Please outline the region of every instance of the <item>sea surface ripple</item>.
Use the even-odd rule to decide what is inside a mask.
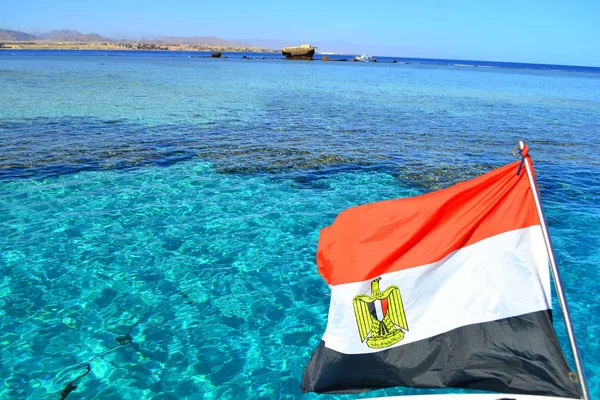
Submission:
[[[382,62],[367,64],[335,62],[295,62],[233,53],[222,59],[197,58],[198,53],[0,51],[0,398],[58,398],[68,384],[91,368],[68,398],[135,399],[318,398],[300,393],[301,373],[325,328],[329,302],[328,288],[315,269],[315,253],[320,229],[330,224],[341,210],[358,204],[425,193],[473,177],[514,160],[510,152],[521,138],[529,143],[593,399],[600,395],[600,72],[593,68],[507,67],[499,63],[479,63],[493,68],[464,68],[471,62]],[[343,399],[441,391],[395,388],[355,396],[333,395],[325,397]],[[555,328],[567,357],[571,358],[562,318],[555,300]]]

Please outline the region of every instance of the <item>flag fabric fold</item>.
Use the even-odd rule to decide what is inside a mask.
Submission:
[[[579,387],[569,379],[570,370],[552,327],[550,280],[547,255],[538,216],[527,177],[524,171],[517,176],[520,162],[515,162],[471,180],[425,195],[358,206],[343,211],[330,226],[321,231],[317,253],[317,269],[331,288],[331,299],[327,328],[304,373],[302,388],[305,392],[356,392],[394,386],[433,388],[449,387],[477,389],[511,393],[549,395],[579,398]]]

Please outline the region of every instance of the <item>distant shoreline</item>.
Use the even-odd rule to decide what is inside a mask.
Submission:
[[[185,51],[208,52],[241,52],[264,53],[279,53],[281,50],[253,47],[236,47],[214,46],[183,45],[173,44],[141,43],[106,43],[68,42],[0,42],[0,50],[112,50],[135,51]]]
[[[0,54],[11,52],[2,50],[12,50],[16,52],[53,51],[98,51],[135,52],[141,54],[153,52],[169,54],[184,53],[207,53],[216,52],[240,54],[246,53],[265,54],[274,55],[262,57],[258,56],[238,57],[252,59],[260,58],[267,59],[285,59],[280,50],[256,48],[213,46],[187,46],[183,45],[171,46],[167,49],[138,48],[138,49],[118,47],[112,47],[95,45],[83,46],[79,43],[66,43],[61,47],[45,46],[40,46],[40,42],[24,47],[23,42],[19,42],[20,48],[5,47],[8,44],[13,46],[17,42],[0,42]],[[387,64],[396,60],[398,65],[410,64],[428,66],[447,66],[457,68],[475,68],[479,69],[496,68],[511,70],[529,70],[575,72],[583,72],[600,74],[600,66],[586,66],[551,64],[525,63],[505,61],[450,59],[377,55],[377,64]],[[344,59],[349,62],[356,56],[351,54],[335,53],[329,57],[322,53],[316,53],[313,61],[323,61],[322,57],[325,56],[333,61],[340,61]],[[192,57],[211,57],[200,54]],[[232,55],[233,59],[239,56]],[[228,58],[225,54],[222,58]]]

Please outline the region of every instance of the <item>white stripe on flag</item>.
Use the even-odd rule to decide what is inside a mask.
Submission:
[[[381,301],[375,301],[374,303],[377,316],[377,319],[381,321],[383,318],[384,317],[382,307]]]
[[[540,225],[507,232],[488,238],[452,253],[439,262],[384,274],[379,284],[381,292],[391,285],[397,286],[400,290],[409,329],[402,341],[384,349],[373,349],[361,342],[354,311],[353,298],[360,294],[371,294],[371,279],[364,281],[332,286],[331,301],[327,328],[323,338],[326,347],[345,354],[355,354],[372,353],[425,339],[463,326],[493,321],[543,310],[551,309],[548,259]]]

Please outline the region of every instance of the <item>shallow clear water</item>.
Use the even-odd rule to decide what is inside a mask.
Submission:
[[[600,397],[600,180],[600,74],[582,71],[517,70],[405,64],[363,64],[173,57],[143,53],[116,56],[84,53],[0,52],[0,398],[57,398],[69,382],[86,371],[82,363],[90,362],[92,368],[67,399],[298,398],[302,371],[325,328],[329,291],[316,271],[314,259],[319,229],[331,223],[339,211],[356,204],[417,194],[444,187],[512,161],[511,149],[522,137],[529,142],[593,397]],[[398,388],[358,396],[429,392],[433,391]],[[569,348],[559,314],[554,322],[566,354]]]

